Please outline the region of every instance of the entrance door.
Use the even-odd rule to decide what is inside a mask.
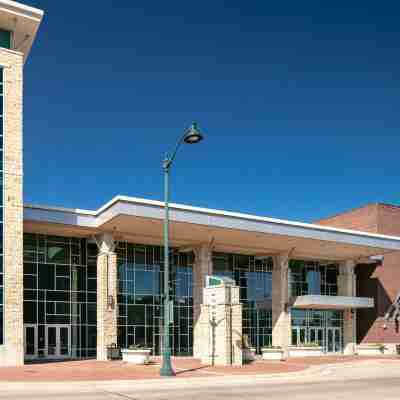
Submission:
[[[296,346],[300,346],[305,344],[307,342],[306,335],[306,328],[304,327],[293,327],[292,330],[292,345]]]
[[[25,325],[24,326],[24,340],[25,358],[29,360],[30,359],[35,359],[38,355],[38,341],[37,326],[35,325],[27,324]]]
[[[330,327],[326,329],[327,340],[326,343],[326,352],[329,353],[338,353],[342,352],[342,337],[341,328],[334,328]]]
[[[46,340],[47,358],[66,358],[70,357],[70,325],[48,325],[46,328]]]
[[[324,329],[322,328],[317,327],[313,327],[309,329],[309,339],[310,343],[317,343],[319,346],[324,347]]]

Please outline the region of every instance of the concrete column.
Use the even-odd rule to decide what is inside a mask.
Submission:
[[[99,248],[99,252],[97,262],[97,360],[102,361],[107,360],[107,347],[114,343],[117,344],[117,284],[117,258],[115,252],[115,243],[112,234],[107,233],[96,236],[96,240]]]
[[[274,265],[272,275],[272,342],[273,346],[279,346],[287,350],[287,348],[290,344],[291,330],[291,317],[289,309],[289,294],[288,271],[289,257],[287,253],[274,257]]]
[[[193,345],[193,356],[196,358],[200,358],[201,354],[201,335],[198,321],[199,321],[201,309],[201,305],[203,302],[203,291],[205,284],[205,277],[212,274],[212,251],[208,245],[204,245],[194,249],[195,259],[195,263],[193,273]]]
[[[345,261],[339,265],[338,286],[338,296],[349,296],[353,297],[356,296],[356,278],[354,270],[356,264],[352,261]],[[356,311],[347,309],[343,313],[343,338],[344,354],[349,355],[355,354],[356,350]]]
[[[204,301],[201,307],[201,311],[198,322],[198,329],[199,335],[198,339],[199,353],[199,357],[204,365],[232,365],[241,366],[243,362],[242,345],[242,306],[239,301],[239,287],[225,284],[209,287],[204,289]]]
[[[4,141],[4,166],[3,181],[4,193],[3,206],[4,246],[3,251],[4,297],[3,316],[4,320],[3,343],[0,347],[0,366],[19,366],[24,364],[24,336],[23,313],[23,168],[22,151],[23,77],[23,55],[4,49],[0,49],[0,62],[4,67],[3,71],[4,93],[4,120],[3,125]]]

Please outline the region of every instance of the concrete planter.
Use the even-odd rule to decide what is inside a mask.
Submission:
[[[265,360],[283,360],[284,358],[284,350],[280,348],[262,348],[262,358]]]
[[[141,365],[148,364],[151,351],[151,349],[122,349],[121,352],[123,361],[129,363]]]
[[[289,346],[288,351],[288,352],[289,357],[313,357],[322,356],[323,354],[323,348],[318,346]]]
[[[256,350],[256,349],[252,347],[248,348],[248,347],[244,348],[243,347],[242,352],[243,362],[250,362],[255,361],[256,357],[255,358]]]
[[[381,345],[375,344],[359,344],[361,345],[357,345],[357,354],[361,356],[378,356],[383,354],[383,350]]]

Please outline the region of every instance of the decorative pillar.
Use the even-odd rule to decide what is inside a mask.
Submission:
[[[24,364],[24,331],[23,308],[23,164],[22,149],[23,145],[22,124],[23,102],[23,54],[0,48],[0,65],[2,66],[3,88],[2,98],[3,102],[3,119],[1,131],[4,138],[2,157],[3,157],[3,178],[1,184],[3,189],[0,194],[4,206],[1,210],[2,220],[2,235],[0,239],[2,243],[0,252],[3,252],[3,293],[0,302],[3,306],[2,314],[3,328],[3,341],[0,345],[0,366],[20,366]]]
[[[287,351],[288,346],[290,345],[291,329],[291,316],[289,308],[289,286],[288,277],[289,271],[288,267],[289,261],[289,253],[285,253],[274,257],[274,263],[272,275],[272,345],[281,347]]]
[[[199,357],[204,365],[234,365],[239,366],[243,365],[242,344],[242,306],[239,300],[239,287],[230,282],[222,281],[214,286],[206,287],[203,292],[204,299],[198,321],[198,345]]]
[[[104,233],[95,237],[99,250],[97,261],[97,360],[102,361],[107,360],[107,347],[117,343],[117,277],[117,258],[115,252],[115,242],[112,234],[108,233]]]
[[[200,358],[201,354],[201,347],[202,343],[198,320],[199,320],[201,309],[201,305],[203,302],[203,292],[205,285],[205,279],[207,275],[212,275],[212,251],[208,245],[204,245],[194,249],[195,259],[195,263],[193,273],[193,345],[193,356],[196,358]]]
[[[354,271],[356,265],[354,261],[349,261],[344,262],[339,265],[338,286],[338,295],[343,296],[356,297],[356,277]],[[347,309],[343,311],[343,346],[344,354],[351,355],[356,353],[356,310]]]

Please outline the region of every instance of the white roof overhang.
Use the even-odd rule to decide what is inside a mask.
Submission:
[[[24,60],[26,60],[28,56],[43,16],[43,11],[39,9],[27,6],[18,2],[7,0],[0,0],[0,29],[8,30],[13,32],[13,48],[10,50],[14,50],[24,54]]]
[[[374,299],[372,298],[357,297],[339,296],[311,295],[305,295],[293,298],[291,302],[291,306],[295,308],[306,309],[347,309],[370,308],[374,308]]]
[[[225,211],[201,208],[177,204],[170,204],[170,234],[171,246],[188,247],[211,242],[215,251],[262,255],[271,255],[291,251],[291,258],[303,258],[327,260],[354,260],[400,250],[400,238],[396,237],[341,229]],[[95,212],[91,211],[28,205],[24,206],[24,230],[34,232],[39,231],[44,233],[78,235],[86,236],[97,232],[115,232],[119,238],[138,243],[161,244],[163,231],[164,202],[118,196]]]

